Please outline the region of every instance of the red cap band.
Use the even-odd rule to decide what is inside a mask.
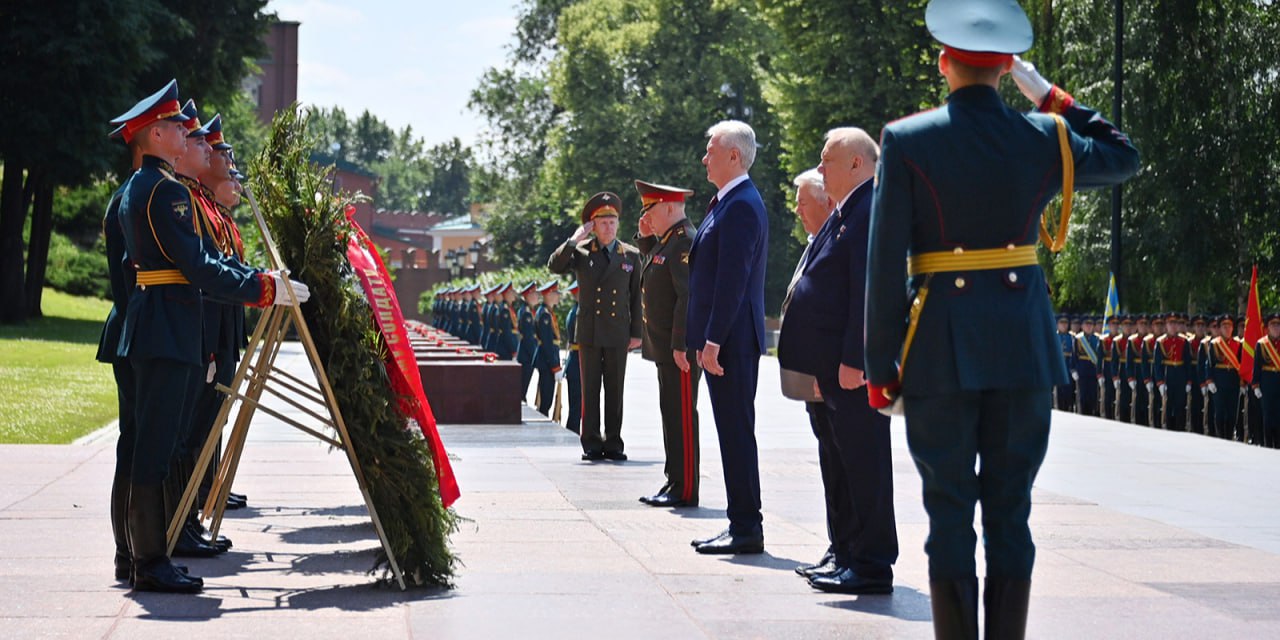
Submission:
[[[979,52],[966,51],[948,46],[944,46],[944,52],[957,61],[970,66],[987,68],[998,67],[1012,60],[1012,54]]]
[[[161,102],[141,115],[126,122],[122,135],[125,142],[129,143],[138,131],[155,122],[181,114],[181,106],[177,100],[172,101]]]

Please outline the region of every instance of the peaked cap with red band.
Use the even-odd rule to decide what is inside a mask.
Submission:
[[[204,137],[208,135],[209,131],[206,127],[202,126],[198,116],[198,110],[193,99],[188,99],[182,108],[182,114],[188,118],[183,124],[188,131],[187,138]]]
[[[223,126],[220,112],[210,120],[205,127],[209,131],[206,140],[211,147],[215,150],[228,150],[233,149],[231,145],[225,142],[223,134]]]
[[[1011,60],[1012,55],[1022,53],[1031,47],[1034,39],[1031,24],[1025,13],[1015,0],[931,0],[926,9],[926,25],[934,39],[941,43],[949,56],[962,63],[978,67],[998,67]]]
[[[635,186],[641,198],[642,206],[646,209],[656,204],[667,202],[683,202],[695,193],[691,190],[666,185],[651,183],[640,180],[635,180]]]
[[[591,221],[598,217],[609,216],[618,217],[620,214],[621,200],[616,194],[609,192],[602,192],[590,197],[581,214],[581,221],[584,223]]]
[[[185,122],[189,118],[182,111],[178,95],[178,86],[176,80],[171,80],[164,88],[139,102],[126,112],[110,121],[111,125],[119,125],[111,133],[111,137],[120,137],[128,144],[138,132],[147,126],[162,120]]]

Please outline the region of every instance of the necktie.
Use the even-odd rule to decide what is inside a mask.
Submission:
[[[715,208],[719,201],[718,194],[712,198],[712,199],[708,205],[706,211],[708,214]]]

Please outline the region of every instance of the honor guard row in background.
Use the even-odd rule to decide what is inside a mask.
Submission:
[[[1263,316],[1267,332],[1251,345],[1244,344],[1244,319],[1226,314],[1212,315],[1171,312],[1156,314],[1119,314],[1104,321],[1099,315],[1058,315],[1058,342],[1072,382],[1056,387],[1052,397],[1056,409],[1163,429],[1193,432],[1273,448],[1280,447],[1280,312]],[[1252,363],[1244,356],[1252,349]]]

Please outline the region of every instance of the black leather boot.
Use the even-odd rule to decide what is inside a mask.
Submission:
[[[983,598],[985,619],[985,639],[990,640],[1023,640],[1025,636],[1031,583],[1027,580],[988,577],[985,581]]]
[[[166,528],[163,487],[159,485],[131,484],[127,514],[128,536],[132,551],[133,577],[132,585],[135,590],[180,593],[196,593],[202,590],[203,580],[185,575],[173,565],[166,553]]]
[[[977,577],[959,579],[934,581],[930,581],[930,592],[935,640],[978,640],[977,610],[978,598]]]
[[[114,575],[117,580],[129,580],[132,572],[132,559],[128,539],[127,513],[129,498],[129,486],[130,480],[128,475],[118,474],[113,477],[110,500],[110,518],[115,542]]]
[[[175,462],[171,465],[170,472],[163,485],[163,495],[165,526],[165,532],[177,512],[183,490],[182,469],[183,465],[175,457]],[[173,557],[187,557],[206,558],[213,557],[222,552],[216,547],[204,540],[184,524],[172,553]]]

